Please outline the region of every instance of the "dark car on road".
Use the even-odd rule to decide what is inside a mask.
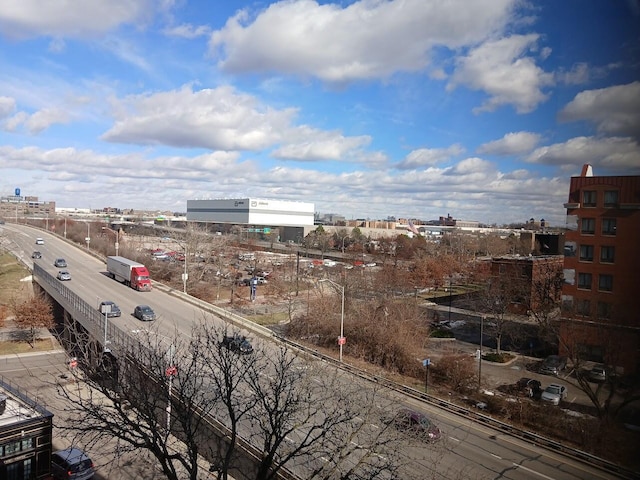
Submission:
[[[83,480],[88,480],[94,477],[95,472],[93,463],[90,457],[86,453],[79,449],[75,448],[67,448],[53,453],[51,457],[51,472],[54,479]]]
[[[543,361],[539,369],[539,373],[557,376],[562,371],[566,368],[567,362],[567,358],[556,355],[550,355]]]
[[[433,442],[437,441],[441,438],[442,434],[440,430],[427,416],[420,412],[409,409],[400,409],[391,420],[392,425],[396,428],[403,431],[407,431],[418,435],[425,440],[429,442]]]
[[[121,311],[117,304],[112,301],[103,301],[98,308],[100,312],[104,314],[106,309],[108,310],[106,314],[108,318],[117,317],[121,317]]]
[[[221,346],[226,348],[232,351],[243,354],[249,354],[253,352],[253,348],[250,342],[246,338],[245,336],[237,335],[231,336],[224,336],[220,344]]]
[[[540,381],[533,379],[524,377],[519,380],[516,384],[516,390],[518,394],[524,395],[530,398],[540,398],[543,389]]]
[[[133,315],[138,319],[142,321],[154,321],[156,318],[156,314],[150,306],[146,305],[139,305],[135,307]]]
[[[63,258],[57,258],[54,262],[54,266],[58,268],[63,268],[67,267],[67,263],[65,259]]]
[[[34,259],[38,259],[42,258],[42,255],[40,251],[34,251],[32,254],[31,258]]]

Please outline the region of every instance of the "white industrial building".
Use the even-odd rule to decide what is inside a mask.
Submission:
[[[244,225],[283,226],[302,227],[314,225],[314,203],[297,202],[251,198],[236,199],[192,200],[187,200],[187,220],[196,222],[225,223]]]

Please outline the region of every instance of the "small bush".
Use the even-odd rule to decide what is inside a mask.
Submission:
[[[433,331],[430,333],[431,338],[455,338],[455,336],[452,331],[442,329],[438,329]]]
[[[509,353],[489,353],[483,355],[483,359],[489,361],[499,363],[506,363],[510,361],[514,358],[514,355]]]

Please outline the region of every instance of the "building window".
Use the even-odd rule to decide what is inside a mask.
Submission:
[[[580,261],[584,261],[591,262],[593,261],[594,253],[594,249],[593,245],[580,245]]]
[[[605,235],[609,235],[613,236],[617,234],[616,233],[617,223],[615,218],[603,218],[602,221],[602,234]]]
[[[597,313],[599,318],[608,319],[612,318],[611,317],[612,309],[613,305],[611,303],[599,301],[597,304]]]
[[[603,274],[599,275],[599,290],[602,291],[609,291],[609,292],[613,290],[613,276],[611,275],[606,274]]]
[[[615,257],[615,247],[611,246],[601,246],[600,253],[600,259],[601,263],[614,263]]]
[[[597,203],[597,192],[595,191],[583,191],[583,207],[596,207]]]
[[[592,285],[592,274],[590,273],[579,273],[578,276],[578,288],[590,290]]]
[[[580,315],[586,316],[590,316],[591,312],[590,311],[591,307],[590,300],[586,299],[577,299],[576,304],[576,312]]]
[[[581,221],[581,233],[584,234],[591,234],[591,235],[595,233],[595,219],[593,218],[582,218]]]
[[[616,207],[618,204],[618,191],[605,191],[604,194],[604,207]]]

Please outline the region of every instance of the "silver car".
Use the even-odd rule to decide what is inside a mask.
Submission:
[[[51,471],[53,478],[58,479],[83,480],[88,480],[94,477],[95,472],[93,462],[82,450],[75,448],[66,448],[68,449],[58,451],[52,454],[51,460]]]
[[[541,399],[544,401],[550,403],[554,405],[559,405],[561,401],[565,400],[567,396],[567,391],[566,387],[558,384],[551,384],[542,392]]]
[[[69,281],[71,280],[71,276],[69,272],[65,270],[60,270],[57,275],[57,279],[61,281]]]

